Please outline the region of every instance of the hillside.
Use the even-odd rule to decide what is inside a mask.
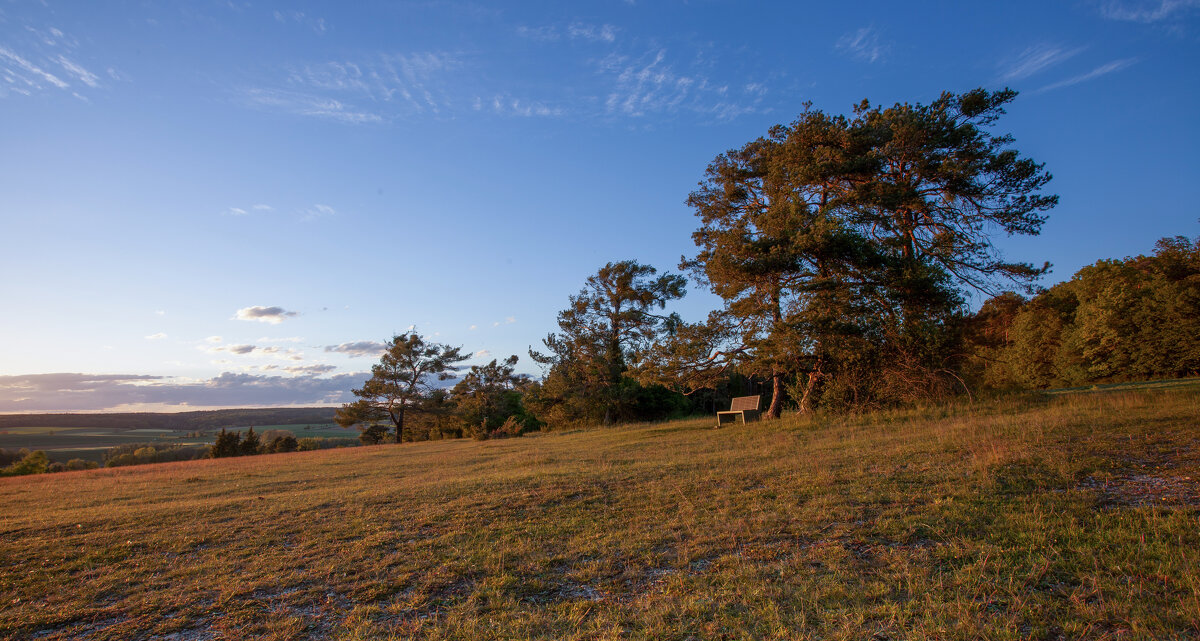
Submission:
[[[0,639],[200,639],[237,638],[606,639],[927,639],[1185,638],[1200,635],[1200,392],[1190,389],[1025,397],[959,407],[877,413],[853,418],[788,419],[716,430],[698,421],[549,434],[501,441],[444,441],[156,465],[0,479]]]
[[[254,408],[198,411],[171,413],[71,413],[45,414],[0,414],[0,429],[12,427],[88,427],[130,429],[161,429],[182,431],[216,429],[233,426],[319,424],[332,422],[335,408],[330,407],[318,408]]]

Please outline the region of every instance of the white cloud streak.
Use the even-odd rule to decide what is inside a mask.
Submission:
[[[1138,62],[1137,58],[1128,58],[1113,61],[1100,66],[1087,73],[1079,75],[1054,83],[1045,86],[1037,90],[1037,93],[1046,92],[1078,84],[1115,72],[1122,70]]]
[[[4,47],[0,47],[0,59],[6,60],[12,65],[58,88],[63,89],[69,88],[69,84],[52,74],[32,63],[16,53]],[[19,78],[29,85],[41,89],[40,83],[24,78]],[[8,67],[4,69],[6,77],[11,77],[15,75]]]
[[[332,120],[349,124],[379,123],[384,120],[382,116],[376,113],[360,110],[339,100],[300,92],[266,89],[250,89],[245,96],[247,103],[255,107],[286,112],[296,115]]]
[[[1001,64],[1002,70],[1000,81],[1010,82],[1024,79],[1071,58],[1084,50],[1084,48],[1066,49],[1057,46],[1043,45],[1037,45],[1028,48],[1014,58]]]
[[[611,77],[613,85],[604,102],[606,114],[639,118],[654,114],[671,114],[687,111],[712,117],[718,120],[728,120],[744,114],[758,112],[765,92],[755,83],[744,84],[741,90],[731,90],[729,86],[712,83],[703,75],[677,72],[668,61],[666,49],[656,49],[637,59],[619,55],[610,55],[599,62],[601,73]]]
[[[1138,22],[1148,24],[1162,21],[1189,10],[1200,8],[1200,0],[1107,0],[1101,4],[1101,14],[1106,18],[1114,20]]]
[[[879,61],[886,57],[890,47],[880,41],[879,33],[871,25],[843,35],[835,44],[835,49],[843,52],[858,60],[870,63]]]

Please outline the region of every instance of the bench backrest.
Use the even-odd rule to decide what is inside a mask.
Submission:
[[[761,396],[757,395],[755,396],[737,397],[732,399],[731,404],[730,411],[758,410]]]

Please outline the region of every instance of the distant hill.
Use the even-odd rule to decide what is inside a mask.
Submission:
[[[335,408],[325,407],[321,408],[282,408],[213,410],[176,413],[110,413],[94,414],[80,413],[0,415],[0,429],[14,427],[92,427],[142,429],[204,430],[235,426],[317,424],[333,422]]]

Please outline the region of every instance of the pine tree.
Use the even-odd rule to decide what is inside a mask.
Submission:
[[[452,379],[461,362],[470,357],[461,353],[461,348],[426,342],[416,331],[396,336],[388,343],[379,363],[373,366],[371,378],[359,389],[352,390],[359,400],[344,405],[335,413],[335,421],[343,427],[360,426],[365,428],[388,422],[395,428],[395,443],[403,441],[406,413],[428,410],[434,399],[433,382]]]

